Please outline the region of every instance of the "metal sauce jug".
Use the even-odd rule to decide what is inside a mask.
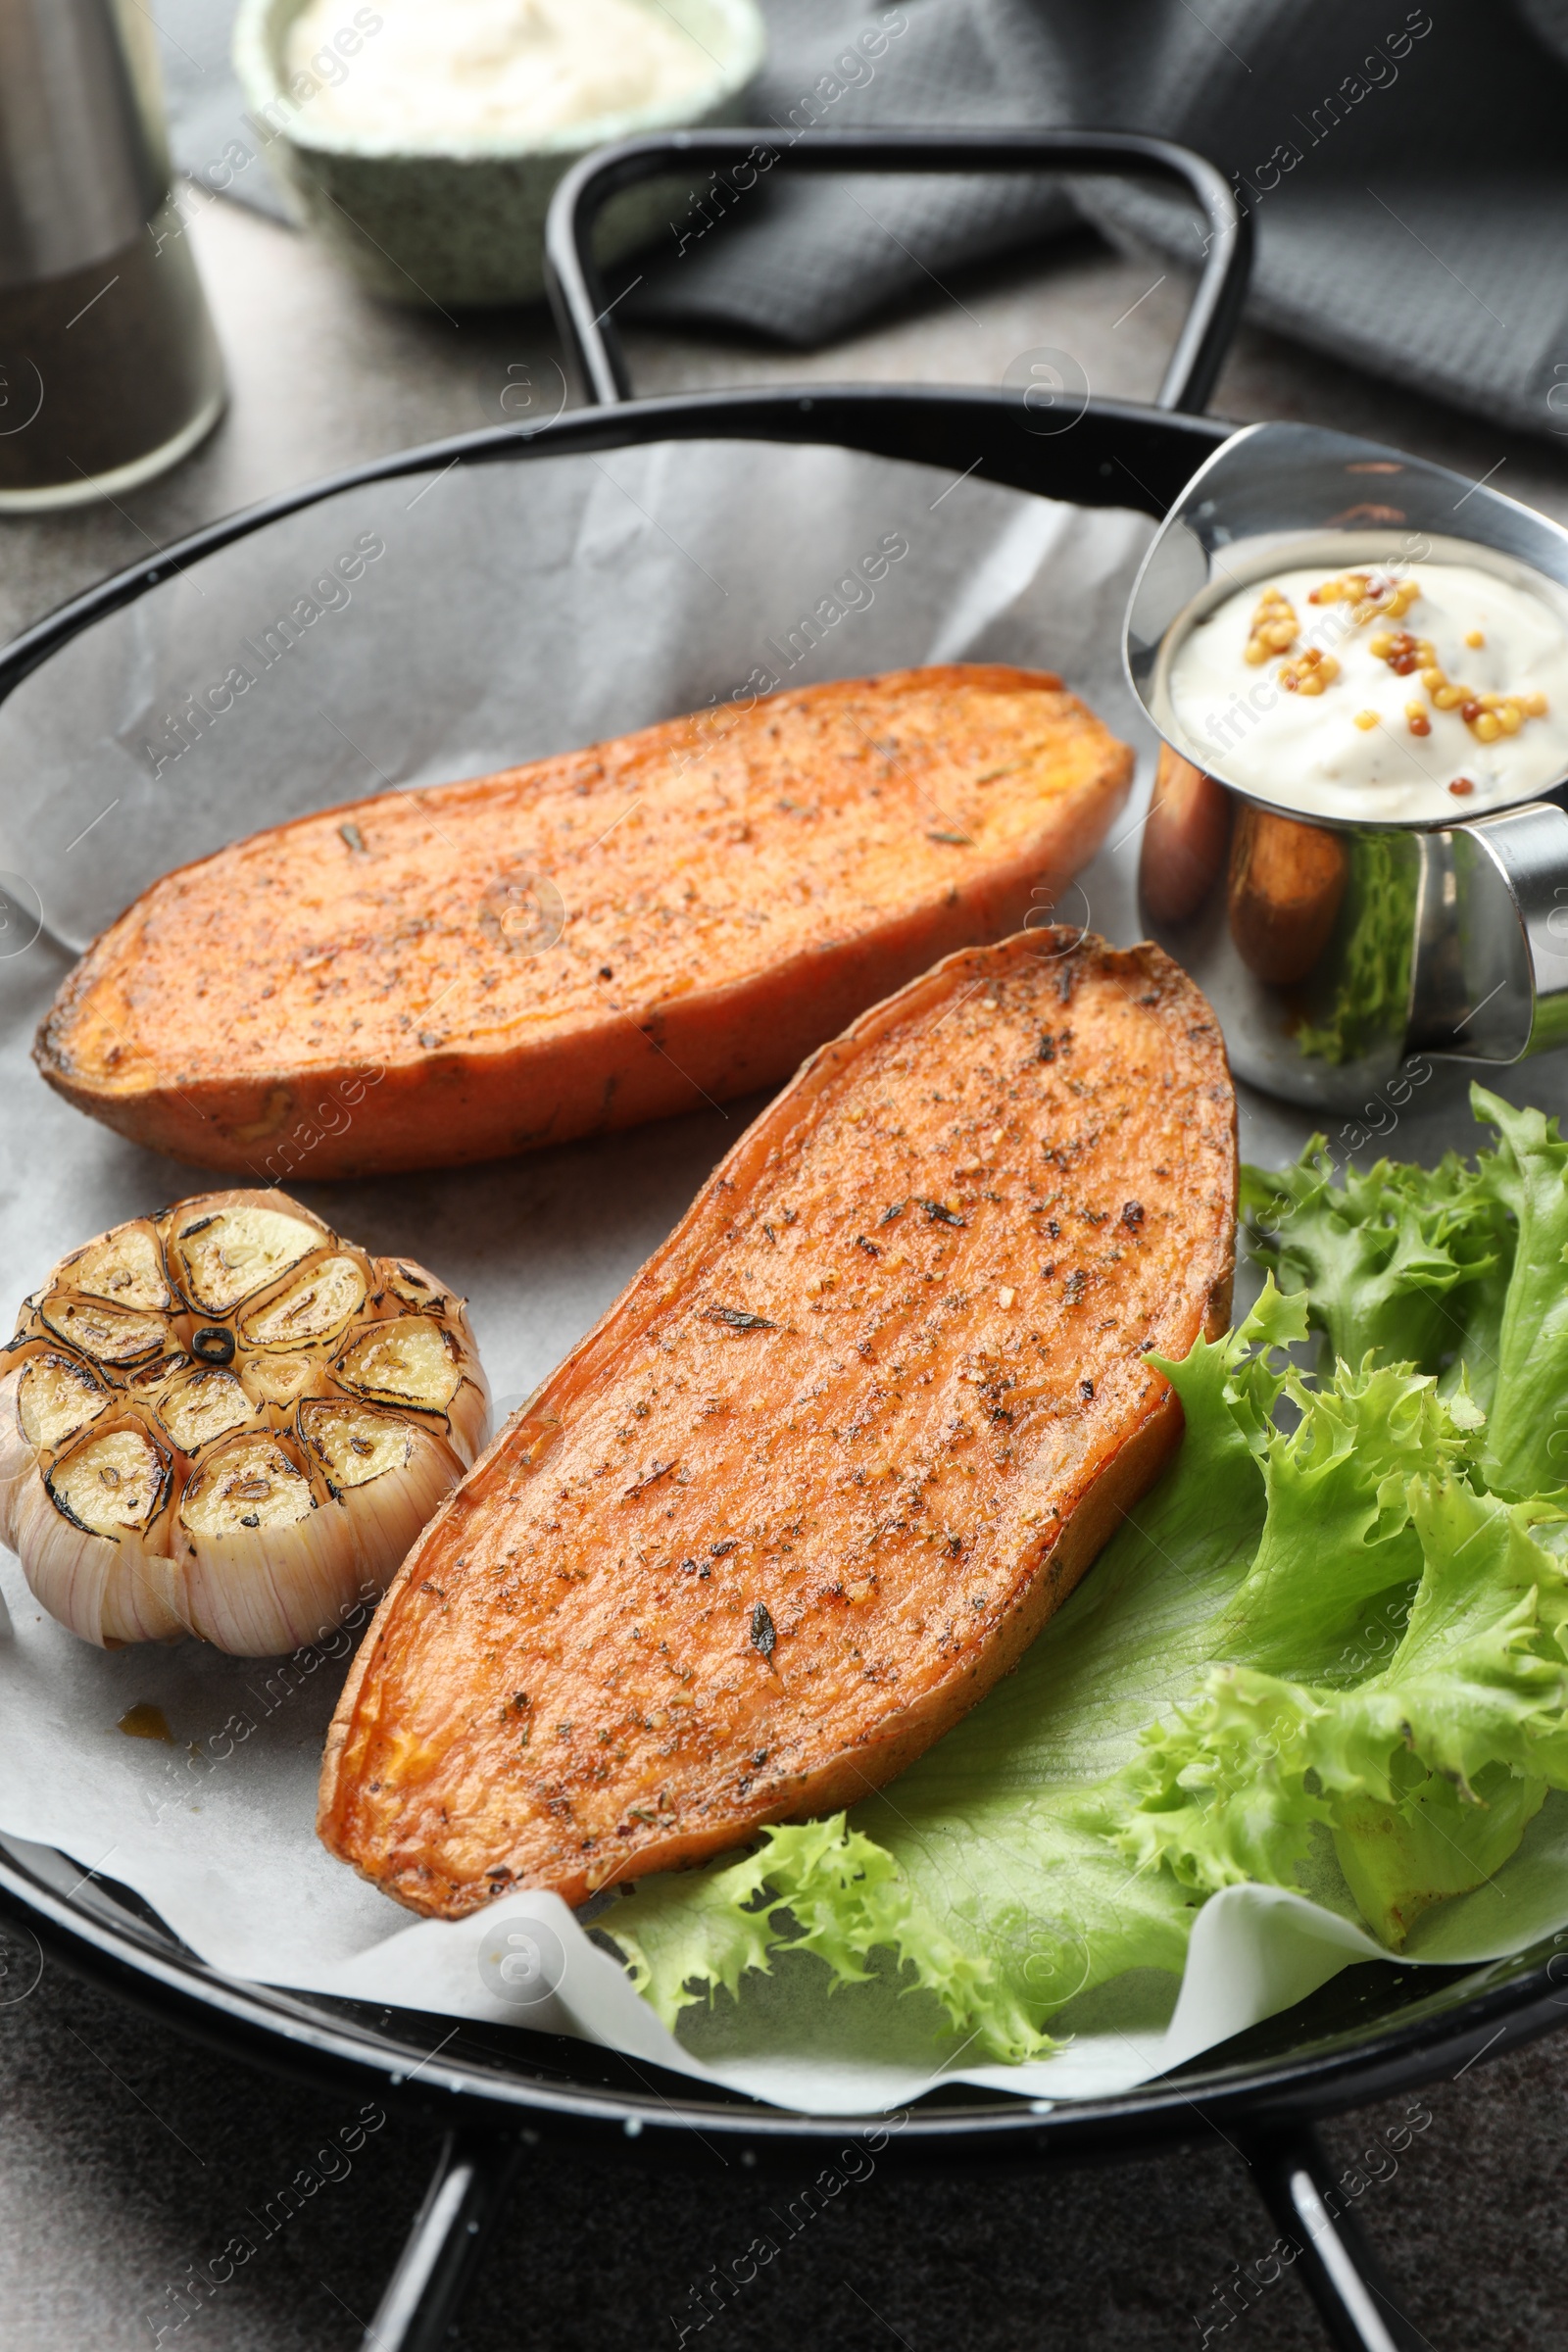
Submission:
[[[210,429],[223,407],[222,367],[188,245],[172,197],[150,18],[130,0],[0,0],[0,514],[72,505],[128,488],[174,463]]]
[[[1501,1064],[1568,1041],[1568,783],[1468,821],[1351,821],[1295,814],[1227,779],[1223,747],[1192,741],[1177,718],[1166,683],[1171,654],[1199,610],[1225,593],[1304,562],[1335,569],[1422,548],[1508,575],[1522,566],[1568,588],[1568,531],[1503,496],[1395,450],[1309,426],[1275,424],[1244,428],[1190,482],[1147,555],[1129,604],[1123,652],[1133,688],[1164,742],[1140,858],[1140,909],[1147,931],[1192,974],[1216,1007],[1236,1074],[1270,1093],[1306,1105],[1357,1110],[1415,1054]]]

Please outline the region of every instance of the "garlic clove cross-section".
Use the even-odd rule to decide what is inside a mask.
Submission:
[[[383,1591],[420,1530],[479,1452],[489,1398],[463,1302],[412,1260],[371,1258],[284,1194],[236,1191],[203,1196],[114,1228],[63,1260],[24,1307],[13,1343],[0,1352],[0,1541],[17,1549],[30,1588],[46,1609],[83,1639],[103,1646],[194,1635],[237,1655],[275,1655],[327,1635],[354,1603]]]
[[[173,1564],[167,1550],[173,1460],[138,1421],[122,1421],[115,1429],[95,1430],[55,1457],[50,1469],[24,1482],[15,1540],[34,1593],[49,1612],[75,1631],[91,1625],[103,1645],[177,1638],[182,1631],[172,1592]]]
[[[348,1399],[322,1398],[310,1400],[299,1409],[299,1429],[310,1453],[337,1494],[368,1550],[384,1550],[400,1562],[450,1488],[450,1439],[403,1414]]]
[[[197,1465],[184,1490],[177,1514],[185,1554],[183,1580],[186,1612],[218,1646],[253,1656],[302,1644],[354,1598],[355,1529],[334,1498],[324,1511],[305,1462],[296,1448],[267,1429],[223,1440]]]

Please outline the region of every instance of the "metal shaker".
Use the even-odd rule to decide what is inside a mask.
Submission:
[[[189,247],[172,197],[151,19],[131,0],[0,0],[0,514],[69,506],[126,490],[178,461],[217,421],[224,397],[221,363]]]

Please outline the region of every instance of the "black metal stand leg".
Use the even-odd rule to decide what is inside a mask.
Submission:
[[[1432,2352],[1432,2347],[1405,2317],[1357,2219],[1335,2184],[1331,2165],[1315,2133],[1306,2126],[1276,2136],[1247,2140],[1245,2147],[1258,2187],[1284,2237],[1297,2248],[1294,2271],[1311,2295],[1337,2352]]]
[[[518,2142],[460,2130],[445,2136],[431,2182],[373,2320],[364,2338],[365,2352],[436,2352],[444,2344],[479,2264],[488,2232],[504,2202],[520,2150]]]

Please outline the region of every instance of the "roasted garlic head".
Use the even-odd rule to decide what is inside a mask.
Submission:
[[[0,1541],[17,1550],[31,1590],[46,1609],[83,1639],[103,1646],[193,1635],[238,1655],[275,1655],[319,1638],[356,1599],[384,1589],[419,1531],[479,1450],[489,1399],[463,1303],[413,1261],[369,1257],[281,1192],[229,1191],[201,1196],[113,1229],[61,1262],[24,1308],[16,1338],[0,1354]]]

